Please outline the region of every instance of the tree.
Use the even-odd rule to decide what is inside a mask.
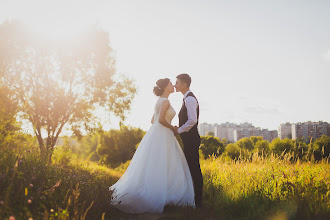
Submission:
[[[233,159],[237,159],[240,155],[240,151],[241,151],[240,147],[238,147],[236,143],[232,143],[228,144],[225,148],[225,151],[229,157],[230,156]]]
[[[301,159],[306,155],[308,151],[308,147],[306,143],[306,139],[305,141],[303,138],[298,138],[292,142],[294,143],[292,150],[294,152],[295,156],[296,157]]]
[[[219,140],[219,138],[211,136],[202,136],[201,139],[201,144],[200,148],[204,156],[204,159],[207,158],[212,155],[218,156],[222,154],[224,151],[224,147],[223,143]]]
[[[329,157],[330,155],[330,137],[329,137],[325,135],[321,135],[323,136],[317,139],[316,139],[313,145],[313,146],[315,153],[315,159],[319,160],[323,157]]]
[[[254,146],[253,147],[253,143],[250,138],[244,137],[246,138],[243,138],[237,141],[236,144],[242,149],[246,149],[250,151],[253,150]]]
[[[269,146],[269,142],[266,140],[258,140],[255,145],[254,147],[256,151],[257,150],[259,155],[267,155],[270,149]]]
[[[294,146],[294,141],[292,139],[286,138],[282,140],[280,138],[276,138],[270,143],[270,147],[269,145],[271,152],[272,152],[279,155],[283,153],[283,151],[288,152],[292,150]]]
[[[97,147],[97,153],[100,157],[100,161],[112,167],[116,167],[121,164],[131,159],[134,154],[136,149],[136,145],[140,142],[145,134],[145,132],[138,128],[132,128],[125,126],[121,126],[120,130],[110,130],[109,132],[105,132],[100,136],[99,143]]]
[[[13,102],[11,98],[11,92],[4,85],[3,87],[0,83],[0,147],[6,145],[10,142],[12,136],[19,128],[18,122],[16,121],[17,107],[17,103]]]
[[[19,110],[23,115],[33,126],[34,131],[39,143],[40,152],[44,155],[48,155],[50,160],[56,142],[64,126],[70,126],[76,136],[81,136],[83,130],[94,131],[100,124],[92,110],[102,108],[107,111],[111,111],[123,121],[136,92],[133,82],[125,77],[115,80],[115,60],[109,42],[109,35],[96,25],[89,26],[79,35],[64,39],[46,39],[35,34],[20,22],[13,21],[0,24],[0,76],[3,82],[13,93],[13,98],[18,102]],[[47,135],[46,140],[41,136]]]
[[[261,136],[250,136],[251,141],[253,142],[253,146],[255,146],[258,141],[263,140],[263,137]]]

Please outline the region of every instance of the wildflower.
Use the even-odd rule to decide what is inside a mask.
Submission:
[[[33,187],[33,184],[29,184],[30,187]]]
[[[28,217],[28,220],[32,220],[34,219],[30,217],[29,219]]]
[[[50,209],[50,212],[54,212],[54,209]]]
[[[26,152],[30,153],[31,152],[30,149]]]
[[[14,216],[10,216],[9,219],[10,220],[15,220],[15,217]]]
[[[58,180],[54,186],[52,187],[56,187],[55,188],[59,186],[61,182],[61,180]]]
[[[29,198],[27,202],[29,203],[27,204],[29,204],[33,203],[32,202],[31,198],[30,200]]]
[[[4,202],[2,201],[0,201],[0,205],[4,205]]]

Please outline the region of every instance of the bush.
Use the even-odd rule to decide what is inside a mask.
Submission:
[[[255,146],[257,142],[263,140],[263,137],[261,136],[250,136],[250,140],[251,140],[254,146]]]
[[[200,149],[203,155],[204,155],[204,159],[207,158],[212,155],[218,156],[222,154],[224,151],[224,147],[223,143],[219,140],[219,138],[211,136],[202,136],[201,139],[201,144]]]
[[[320,160],[323,156],[323,158],[328,157],[330,156],[330,137],[323,135],[323,136],[315,140],[313,146],[315,153],[315,159],[318,160]]]
[[[227,145],[225,149],[225,151],[229,157],[230,156],[233,159],[237,159],[240,155],[240,150],[241,150],[238,146],[237,144],[231,143]]]
[[[266,140],[258,140],[255,145],[254,148],[258,153],[260,155],[265,155],[265,156],[269,153],[270,149],[269,146],[269,142]]]
[[[253,142],[252,143],[251,139],[246,137],[247,138],[243,138],[239,140],[236,142],[237,146],[238,146],[242,149],[246,149],[250,151],[254,149]]]
[[[132,128],[123,126],[118,130],[110,130],[109,132],[105,132],[101,134],[99,142],[97,148],[97,153],[100,157],[101,162],[112,167],[116,167],[121,164],[131,159],[134,154],[136,149],[136,145],[140,142],[145,134],[145,132],[138,128]]]
[[[30,153],[24,155],[5,150],[5,151],[0,151],[0,168],[1,172],[0,179],[0,219],[5,219],[12,215],[19,219],[27,219],[30,217],[34,219],[54,219],[57,215],[56,219],[82,219],[85,214],[87,219],[100,219],[103,212],[108,216],[115,211],[110,205],[111,193],[108,188],[120,177],[115,175],[110,175],[102,169],[93,169],[77,165],[47,164],[47,161],[41,160],[36,156]],[[93,203],[93,204],[87,213],[87,208]]]
[[[294,141],[290,139],[286,138],[282,140],[280,138],[276,138],[271,142],[269,147],[271,152],[277,154],[275,155],[280,155],[285,152],[289,152],[293,149],[294,145]]]

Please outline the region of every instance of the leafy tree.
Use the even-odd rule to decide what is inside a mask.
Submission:
[[[12,21],[0,24],[0,76],[3,82],[11,91],[15,100],[19,106],[19,111],[33,126],[34,131],[39,143],[40,152],[44,155],[48,155],[50,160],[56,142],[64,126],[70,126],[76,136],[81,136],[83,130],[93,131],[100,126],[96,116],[92,111],[96,108],[102,108],[107,111],[111,111],[123,121],[136,92],[135,86],[131,80],[124,77],[115,80],[115,59],[109,43],[109,35],[96,25],[87,27],[82,33],[69,39],[46,39],[35,34],[22,23],[17,21]],[[46,140],[41,136],[46,135]]]
[[[12,137],[17,130],[19,130],[19,125],[17,121],[16,122],[17,107],[17,103],[13,102],[11,98],[11,93],[8,89],[7,87],[3,86],[0,83],[0,147],[2,147],[10,143],[12,139]]]
[[[100,135],[99,139],[99,143],[97,147],[97,153],[100,157],[101,162],[112,167],[116,167],[121,164],[131,159],[136,149],[136,145],[140,142],[145,134],[145,132],[138,128],[132,128],[125,126],[121,126],[120,130],[111,130]]]
[[[314,156],[315,154],[315,159],[319,160],[323,157],[329,157],[330,155],[330,137],[329,137],[325,135],[321,135],[323,136],[317,139],[316,139],[313,145],[314,151],[315,151]]]
[[[255,146],[258,141],[263,140],[263,137],[261,136],[250,136],[251,141],[253,142],[253,146]]]
[[[269,146],[269,142],[266,140],[259,139],[254,146],[255,150],[257,150],[259,155],[267,155],[270,150]]]
[[[253,147],[253,143],[250,138],[244,137],[246,138],[243,138],[237,141],[236,144],[242,149],[246,149],[250,151],[253,150],[254,146]]]
[[[202,136],[201,139],[201,144],[200,148],[204,156],[204,159],[207,158],[213,154],[216,156],[217,156],[221,155],[224,151],[224,147],[223,143],[219,140],[219,138],[211,136]]]
[[[79,152],[78,152],[80,156],[84,159],[88,159],[92,161],[97,161],[100,159],[96,152],[99,140],[99,136],[103,133],[105,133],[102,131],[100,131],[96,133],[91,133],[81,138],[80,143]]]
[[[271,152],[272,152],[279,155],[283,153],[283,151],[288,152],[292,150],[294,146],[294,141],[292,139],[286,138],[282,140],[280,138],[276,138],[271,142],[269,147],[270,147]]]
[[[233,159],[237,159],[240,155],[241,148],[239,147],[238,146],[236,143],[232,143],[228,144],[225,148],[225,151],[229,157],[230,156]]]
[[[296,157],[301,159],[306,155],[308,151],[308,147],[306,143],[306,140],[305,140],[301,138],[296,138],[298,139],[294,140],[294,144],[292,150],[294,152],[295,156]]]

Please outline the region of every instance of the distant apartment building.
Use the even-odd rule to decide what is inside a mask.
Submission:
[[[279,128],[278,129],[278,137],[281,139],[290,138],[291,140],[292,136],[292,124],[288,122],[284,124],[280,124]]]
[[[291,126],[292,134],[292,139],[303,138],[309,138],[313,137],[314,140],[324,135],[330,136],[330,124],[326,122],[318,121],[320,122],[315,122],[307,121],[309,122],[305,122],[301,123],[302,122],[292,124]]]
[[[234,130],[236,129],[237,125],[233,123],[225,122],[227,123],[217,124],[216,123],[215,130],[215,136],[221,138],[219,139],[226,138],[228,141],[233,142],[234,142]]]
[[[274,130],[271,130],[270,133],[270,140],[275,140],[273,139],[278,138],[278,131]]]
[[[278,132],[275,130],[262,129],[258,127],[255,127],[251,126],[249,127],[238,127],[234,132],[234,141],[237,141],[245,137],[258,136],[262,136],[264,140],[272,141],[274,139],[278,136]]]
[[[215,132],[214,127],[214,125],[206,123],[202,123],[198,125],[199,133],[200,135],[204,136],[208,134],[208,132]]]
[[[237,124],[226,122],[227,123],[217,124],[211,125],[206,123],[200,124],[199,129],[200,135],[205,135],[210,131],[214,131],[215,136],[221,138],[219,139],[225,138],[229,141],[231,142],[235,142],[240,139],[245,137],[256,136],[261,136],[266,140],[271,141],[277,137],[278,135],[276,130],[270,131],[267,129],[262,129],[254,127],[251,123],[245,123]]]

